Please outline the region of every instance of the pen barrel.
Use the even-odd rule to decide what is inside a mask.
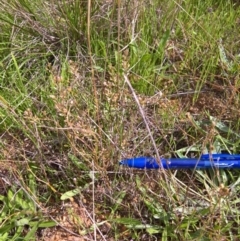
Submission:
[[[213,159],[215,160],[199,159],[173,159],[167,160],[163,159],[161,160],[163,168],[167,169],[171,168],[172,169],[190,169],[195,168],[199,169],[208,168],[240,168],[240,162],[237,160],[226,160],[228,159],[219,160]]]
[[[130,159],[126,159],[122,161],[120,161],[120,164],[126,166],[134,168],[149,169],[157,169],[161,168],[168,169],[191,169],[195,168],[199,169],[214,168],[240,168],[240,156],[235,155],[223,155],[221,156],[218,154],[210,156],[205,155],[201,157],[203,158],[198,159],[194,158],[176,158],[166,159],[162,158],[159,162],[155,158],[149,157],[138,157]]]

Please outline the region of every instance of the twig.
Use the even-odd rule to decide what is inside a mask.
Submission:
[[[156,143],[151,132],[150,128],[148,124],[148,121],[143,109],[135,92],[135,91],[132,86],[126,74],[124,72],[123,76],[125,81],[129,87],[133,95],[135,101],[139,109],[140,113],[142,117],[148,132],[152,143],[157,156],[157,161],[159,162],[161,169],[163,172],[165,176],[167,182],[167,177],[161,161],[161,159],[157,148]]]

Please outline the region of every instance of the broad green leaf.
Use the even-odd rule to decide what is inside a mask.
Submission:
[[[13,207],[14,202],[13,201],[14,195],[12,189],[9,189],[7,195],[7,202],[6,203],[10,209]]]
[[[56,226],[56,222],[51,220],[47,221],[43,221],[39,222],[38,227],[43,228],[47,228]]]
[[[27,199],[27,202],[26,200],[25,202],[24,198],[26,199],[23,194],[22,190],[21,192],[20,190],[15,196],[14,201],[18,206],[19,208],[24,209],[30,209],[31,207],[31,203],[34,202],[30,199]],[[31,208],[31,211],[34,211],[34,209],[32,210]]]
[[[238,137],[240,137],[240,135],[233,131],[227,126],[222,122],[217,119],[217,118],[211,116],[209,117],[212,122],[217,128],[226,133],[230,133],[236,135]]]
[[[111,220],[113,221],[120,224],[129,225],[134,226],[143,224],[141,223],[142,222],[138,220],[133,218],[117,218],[119,219],[115,219]]]
[[[86,164],[85,164],[79,160],[76,156],[70,153],[68,153],[68,156],[71,161],[80,169],[85,171],[89,171],[89,169]]]
[[[29,189],[30,189],[32,194],[35,196],[36,194],[36,181],[35,176],[31,173],[30,172],[28,176],[29,182]],[[35,202],[33,200],[29,199],[28,205],[31,210],[35,212],[37,211],[37,208]]]
[[[138,230],[143,229],[147,229],[152,227],[152,225],[148,224],[139,224],[135,225],[126,225],[127,228],[137,229]]]
[[[144,200],[145,203],[148,208],[152,213],[157,215],[158,218],[161,218],[161,216],[164,216],[165,212],[162,207],[158,203],[153,201],[154,200],[148,201],[149,200]]]
[[[126,194],[126,193],[127,192],[123,191],[119,193],[117,198],[116,199],[114,209],[115,211],[122,202]]]
[[[35,240],[35,234],[38,228],[38,222],[36,222],[34,226],[32,226],[30,230],[24,238],[24,241],[25,241],[32,240],[30,241]]]
[[[9,189],[8,192],[7,197],[10,202],[13,198],[14,196],[12,189]]]
[[[65,200],[75,196],[81,192],[80,188],[75,189],[70,191],[65,192],[61,197],[60,199],[63,200]]]
[[[161,228],[157,226],[153,226],[146,229],[146,230],[150,235],[157,234],[162,232],[162,228]]]
[[[23,219],[17,220],[15,224],[17,225],[15,226],[22,226],[30,224],[29,223],[29,219],[25,218],[21,218]]]
[[[48,221],[31,221],[29,222],[29,226],[33,227],[34,226],[37,224],[38,227],[41,228],[45,228],[52,227],[56,226],[56,222],[55,222],[51,220],[46,220]]]
[[[162,234],[162,241],[168,241],[168,234],[167,227],[165,227]]]
[[[105,70],[100,66],[94,66],[94,69],[98,71],[98,72],[102,72],[102,74]]]
[[[0,215],[0,223],[2,223],[2,221],[4,218],[5,220],[8,212],[9,214],[9,209],[8,205],[5,204],[7,203],[5,203],[1,210]]]
[[[29,187],[31,191],[35,196],[36,193],[36,181],[35,176],[31,173],[29,173],[28,177],[29,183]]]
[[[8,233],[6,232],[2,234],[1,233],[0,240],[1,241],[5,241],[9,240],[8,237]]]
[[[3,201],[7,198],[5,196],[1,195],[0,196],[0,201]]]

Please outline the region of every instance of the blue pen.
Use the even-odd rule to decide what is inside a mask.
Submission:
[[[240,168],[240,155],[222,154],[204,154],[199,158],[161,158],[161,165],[159,165],[159,164],[155,158],[151,157],[144,157],[144,156],[127,159],[120,161],[119,164],[125,166],[133,168],[148,169],[157,169],[161,168],[161,166],[165,169],[178,169],[195,168],[199,169],[208,168]]]

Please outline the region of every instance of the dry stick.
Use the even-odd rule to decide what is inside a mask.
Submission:
[[[125,82],[127,83],[132,93],[136,103],[138,107],[142,117],[147,129],[151,140],[155,151],[157,156],[157,161],[159,162],[160,166],[163,171],[166,180],[167,182],[167,177],[161,161],[161,160],[156,144],[151,132],[150,127],[149,127],[147,119],[143,109],[142,108],[137,96],[128,78],[126,74],[125,73],[123,74]]]
[[[92,198],[93,202],[92,207],[93,211],[92,216],[94,231],[94,237],[95,241],[97,240],[97,228],[95,214],[95,175],[94,170],[95,172],[94,167],[94,159],[92,162],[93,169],[92,178],[92,184],[93,182],[92,189]]]
[[[104,236],[103,234],[97,225],[95,221],[92,217],[90,213],[88,212],[87,208],[86,208],[80,198],[79,200],[79,204],[84,208],[86,213],[88,217],[92,222],[94,226],[94,229],[96,229],[102,238],[103,241],[107,241]]]
[[[91,68],[91,75],[94,95],[96,107],[96,116],[99,121],[98,114],[99,116],[99,108],[97,95],[96,84],[94,76],[94,72],[92,55],[91,46],[91,34],[90,36],[91,30],[91,0],[88,0],[87,17],[87,32],[88,46],[88,50],[90,58]],[[96,241],[97,239],[97,231],[95,217],[95,200],[94,189],[94,185],[93,183],[92,196],[93,205],[92,207],[93,211],[93,215],[92,220],[93,218],[94,232],[94,240]],[[92,162],[93,170],[94,172],[94,161]]]

